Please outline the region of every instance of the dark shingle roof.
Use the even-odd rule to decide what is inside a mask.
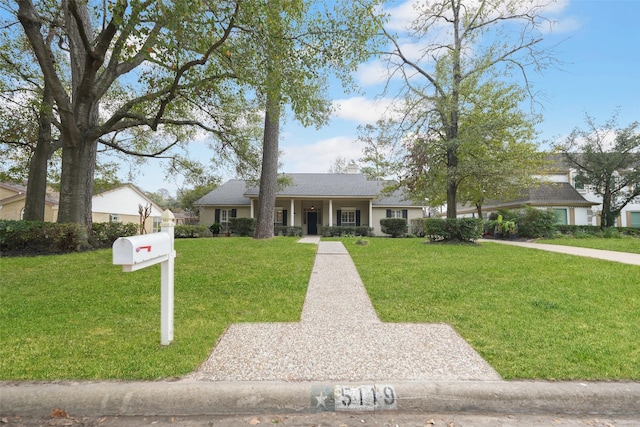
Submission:
[[[196,205],[232,205],[234,206],[239,205],[250,205],[250,201],[244,194],[247,188],[245,181],[241,180],[230,180],[201,198],[194,203]]]
[[[498,207],[509,205],[530,205],[541,206],[558,205],[581,206],[587,207],[598,204],[593,202],[588,201],[570,184],[566,182],[560,182],[556,183],[544,183],[540,185],[523,191],[521,196],[510,201],[506,202],[491,202],[486,205]]]
[[[342,174],[298,173],[285,175],[291,179],[291,184],[279,190],[277,194],[278,197],[339,198],[355,198],[374,199],[374,205],[402,206],[412,206],[413,204],[398,191],[390,195],[377,197],[385,186],[389,185],[390,181],[374,180],[367,180],[363,174]],[[259,191],[258,186],[247,187],[246,182],[241,180],[230,180],[197,201],[195,205],[249,205],[249,197],[258,197]]]
[[[279,191],[277,196],[291,196],[314,197],[330,196],[331,197],[373,197],[379,193],[379,181],[368,181],[364,175],[358,174],[345,174],[298,173],[285,175],[292,180],[292,183]],[[245,192],[246,196],[258,196],[259,187],[252,187]]]

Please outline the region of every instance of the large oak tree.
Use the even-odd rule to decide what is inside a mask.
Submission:
[[[218,137],[224,147],[242,146],[244,137],[240,120],[245,114],[247,105],[238,106],[248,98],[237,95],[243,88],[236,83],[224,45],[238,29],[236,21],[242,2],[167,2],[148,0],[140,1],[88,2],[72,0],[34,4],[31,0],[18,0],[16,13],[55,105],[56,117],[62,148],[61,194],[58,221],[80,223],[90,230],[92,185],[98,143],[129,154],[157,155],[167,150],[183,137],[181,127],[199,128]],[[129,136],[141,128],[155,131],[162,130],[176,139],[163,142],[165,146],[141,147],[122,135]],[[62,49],[70,62],[61,65],[55,61]]]

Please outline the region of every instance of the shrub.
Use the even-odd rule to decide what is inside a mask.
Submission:
[[[174,229],[174,234],[175,238],[196,238],[203,237],[206,230],[206,226],[202,225],[177,225]]]
[[[425,237],[424,223],[424,219],[422,218],[419,218],[415,219],[411,219],[410,222],[410,233],[415,236],[420,237]]]
[[[221,230],[222,227],[221,224],[216,222],[217,223],[214,223],[210,226],[209,227],[210,232],[215,236],[219,234]]]
[[[102,223],[93,223],[92,241],[93,245],[99,247],[110,247],[117,238],[121,237],[138,235],[139,227],[136,223],[105,222],[104,222]]]
[[[516,216],[515,220],[517,224],[519,237],[533,238],[548,237],[552,236],[555,230],[555,217],[553,211],[549,209],[545,210],[539,209],[532,207],[527,207],[516,212]]]
[[[326,226],[322,228],[322,237],[335,237],[354,236],[358,236],[367,237],[372,235],[373,229],[369,227],[365,226]]]
[[[300,237],[302,236],[302,227],[294,226],[281,226],[279,225],[274,227],[274,235],[277,236]]]
[[[381,230],[384,234],[388,234],[394,238],[406,235],[408,231],[408,227],[407,220],[403,218],[384,218],[380,220]]]
[[[249,236],[253,236],[255,232],[256,222],[256,218],[230,218],[230,229],[231,233],[244,237]]]
[[[460,218],[452,219],[426,218],[424,221],[424,231],[431,241],[473,242],[482,236],[482,220],[473,218]]]
[[[0,222],[0,252],[18,255],[31,254],[40,254],[63,253],[76,251],[81,249],[81,237],[86,230],[78,224],[72,223],[51,223],[36,221],[22,221],[4,220]]]

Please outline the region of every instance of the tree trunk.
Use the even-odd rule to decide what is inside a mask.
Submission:
[[[476,205],[478,216],[478,217],[481,221],[483,218],[482,204],[481,203],[477,203]]]
[[[92,185],[97,143],[96,141],[78,141],[74,144],[66,142],[62,152],[62,165],[60,199],[58,218],[58,223],[76,223],[81,225],[86,232],[81,237],[81,246],[88,246],[88,237],[90,233],[91,219],[91,211]]]
[[[42,103],[40,107],[38,136],[35,150],[30,160],[29,167],[27,189],[24,214],[23,219],[31,221],[45,221],[45,203],[47,187],[47,179],[48,161],[50,156],[53,97],[47,85],[45,83]]]
[[[274,237],[274,215],[277,185],[278,150],[279,138],[280,104],[279,98],[274,100],[272,95],[267,95],[267,107],[265,115],[262,168],[261,173],[257,222],[255,234],[255,239],[265,239]]]
[[[453,17],[454,36],[453,63],[453,81],[450,104],[448,105],[449,115],[447,122],[447,130],[446,134],[448,146],[447,151],[447,219],[453,219],[457,218],[457,193],[458,181],[457,177],[458,157],[457,153],[458,145],[458,133],[460,101],[460,89],[462,81],[461,66],[461,57],[462,41],[459,27],[461,26],[460,15],[461,2],[451,2]]]
[[[611,191],[607,188],[606,188],[603,195],[603,205],[601,219],[601,229],[609,228],[615,225],[615,219],[616,215],[612,214],[611,209]]]

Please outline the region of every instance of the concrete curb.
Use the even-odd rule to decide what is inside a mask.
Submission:
[[[0,415],[47,416],[54,408],[60,408],[75,416],[99,416],[228,415],[318,412],[322,409],[314,397],[319,391],[337,387],[373,387],[365,382],[354,384],[264,382],[210,382],[187,380],[148,382],[75,382],[53,383],[0,383]],[[393,409],[401,413],[420,412],[507,414],[541,414],[640,415],[640,382],[568,382],[508,381],[402,382],[384,382],[393,389],[398,402]],[[341,406],[336,397],[334,410],[349,410]]]

